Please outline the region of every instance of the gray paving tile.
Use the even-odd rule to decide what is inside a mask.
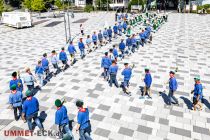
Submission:
[[[155,117],[154,116],[146,115],[147,114],[142,114],[141,119],[148,121],[154,122],[155,121]]]
[[[103,121],[104,117],[105,116],[93,113],[91,117],[91,119],[99,121]]]
[[[129,107],[129,111],[130,111],[138,113],[142,113],[141,112],[142,109],[137,107],[131,106]]]
[[[182,117],[183,117],[183,112],[172,110],[170,110],[170,114],[175,116]]]
[[[193,129],[193,131],[199,133],[207,135],[210,135],[210,133],[209,129],[201,127],[195,126],[194,124]]]
[[[99,95],[97,94],[91,93],[87,96],[93,98],[98,98]]]
[[[126,135],[132,137],[134,132],[134,130],[122,127],[121,126],[118,132],[119,133],[123,135]]]
[[[122,115],[122,114],[117,113],[113,113],[112,118],[119,120],[120,120],[120,119]]]
[[[191,139],[191,131],[187,130],[174,127],[171,126],[170,128],[170,132],[176,134],[181,135],[186,137],[190,137]]]
[[[59,95],[63,95],[67,93],[64,91],[60,91],[60,90],[55,93],[55,94]]]
[[[159,118],[159,123],[161,124],[168,125],[169,124],[169,120],[163,118]]]
[[[108,138],[111,132],[112,131],[100,128],[97,128],[94,133],[95,134],[103,137],[107,137]]]
[[[139,125],[137,129],[137,131],[148,134],[152,134],[152,128],[141,125]]]
[[[106,111],[109,111],[110,108],[111,107],[106,105],[100,104],[98,108],[99,109]]]

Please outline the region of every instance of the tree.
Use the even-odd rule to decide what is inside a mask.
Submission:
[[[103,8],[101,9],[106,10],[107,6],[107,1],[109,5],[112,1],[113,0],[96,0],[96,5],[99,9]]]
[[[55,0],[55,5],[60,9],[64,8],[63,7],[63,4],[61,0]]]
[[[131,0],[128,5],[128,9],[131,10],[131,5],[142,5],[142,8],[145,8],[143,7],[145,2],[142,0]]]
[[[2,0],[0,0],[0,15],[4,10],[4,1]]]
[[[45,10],[45,4],[43,0],[32,0],[31,3],[31,8],[33,11],[37,11],[41,12],[41,11]]]
[[[25,8],[29,9],[30,10],[31,10],[31,6],[32,0],[24,0],[23,4]]]

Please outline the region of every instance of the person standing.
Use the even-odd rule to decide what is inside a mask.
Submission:
[[[54,50],[50,53],[52,53],[51,58],[51,62],[53,66],[53,67],[55,70],[54,69],[53,73],[55,77],[57,73],[58,74],[60,70],[59,65],[58,67],[59,60],[57,56],[57,54],[55,50]]]
[[[119,47],[121,54],[121,60],[124,59],[125,47],[126,47],[123,39],[121,39],[121,41],[119,45]]]
[[[61,135],[61,138],[64,138],[64,131],[62,130],[65,130],[65,133],[68,135],[65,137],[71,137],[70,140],[74,140],[74,136],[73,136],[72,132],[69,127],[69,120],[66,107],[63,104],[60,99],[56,99],[55,102],[56,109],[57,109],[55,113],[55,124],[58,125],[58,129]]]
[[[98,37],[101,48],[103,45],[103,36],[101,32],[101,30],[99,30]]]
[[[13,84],[11,87],[11,93],[9,97],[9,102],[10,106],[14,111],[14,117],[16,121],[20,118],[19,117],[21,117],[22,109],[22,100],[23,96],[21,91],[17,91],[16,88],[16,84]],[[19,110],[19,116],[17,114],[17,110]]]
[[[132,72],[132,68],[128,66],[128,63],[124,63],[125,68],[124,69],[121,74],[124,76],[124,80],[122,85],[123,87],[124,92],[129,95],[131,95],[131,93],[128,88],[129,88],[129,82],[131,78]]]
[[[126,46],[128,47],[128,51],[127,51],[129,56],[130,54],[131,56],[131,52],[132,42],[130,36],[128,36],[128,38],[126,40]]]
[[[29,130],[33,130],[32,122],[32,118],[33,119],[37,126],[38,126],[40,130],[44,130],[43,126],[40,121],[38,117],[39,106],[39,102],[38,102],[37,98],[33,97],[31,93],[31,91],[27,90],[26,93],[26,97],[27,97],[25,101],[24,100],[23,104],[22,119],[25,120],[27,120]]]
[[[191,93],[191,94],[194,93],[193,98],[193,108],[194,110],[199,109],[197,110],[202,110],[202,101],[201,101],[203,97],[203,87],[200,81],[200,77],[196,77],[195,79],[194,77],[195,82],[194,89]]]
[[[111,60],[108,56],[108,52],[105,52],[105,56],[102,58],[101,62],[101,66],[104,70],[104,73],[103,73],[105,81],[107,79],[108,81],[108,71],[111,64]]]
[[[42,61],[41,59],[42,66],[44,69],[45,75],[45,79],[48,80],[49,72],[50,74],[49,67],[49,62],[47,58],[47,53],[44,53],[43,56]]]
[[[174,71],[170,71],[169,76],[170,76],[169,83],[169,94],[168,95],[169,99],[169,103],[167,104],[171,105],[171,103],[173,103],[179,105],[179,103],[175,96],[174,95],[177,89],[178,85],[178,84],[175,77],[175,72]]]
[[[116,22],[113,28],[114,34],[114,38],[117,38],[118,31],[118,27]]]
[[[118,54],[118,50],[117,50],[115,45],[113,45],[113,55],[115,59],[116,63],[117,62]]]
[[[77,120],[76,131],[79,131],[80,139],[81,140],[92,140],[92,138],[90,136],[91,130],[91,126],[89,118],[89,112],[88,108],[85,108],[84,105],[83,101],[78,100],[77,102],[76,100],[76,105],[78,109]]]
[[[146,93],[148,94],[148,98],[152,98],[151,93],[151,89],[152,79],[149,68],[145,68],[145,75],[144,79],[143,79],[145,84],[144,88],[143,97],[145,97]]]
[[[78,45],[80,52],[81,59],[83,59],[85,56],[85,46],[82,39],[81,37],[78,43]]]
[[[112,30],[110,25],[109,28],[107,31],[109,39],[109,42],[113,41],[112,40]]]
[[[62,68],[63,72],[68,66],[69,68],[69,65],[67,63],[68,60],[67,55],[65,51],[65,48],[63,47],[62,46],[61,51],[59,55],[59,59],[62,63],[63,64]]]
[[[109,84],[111,88],[112,86],[113,82],[117,88],[119,87],[118,83],[117,78],[118,67],[115,60],[112,60],[112,64],[109,68],[109,78],[110,76]]]
[[[91,45],[92,41],[89,34],[88,36],[87,34],[86,43],[87,47],[87,51],[88,53],[92,52],[92,46]]]
[[[39,59],[38,63],[35,68],[35,73],[37,77],[39,80],[39,87],[41,88],[44,84],[44,69],[42,65],[40,60]]]
[[[94,50],[98,49],[97,48],[97,40],[98,40],[96,32],[94,30],[93,36],[92,34],[92,39],[94,46]]]
[[[103,32],[104,42],[105,46],[108,42],[107,43],[108,38],[108,31],[106,27]]]
[[[76,50],[74,46],[72,41],[70,41],[70,46],[69,44],[68,49],[70,56],[71,65],[73,65],[75,61],[75,56]]]
[[[17,72],[13,72],[12,75],[12,80],[10,80],[10,82],[9,86],[10,90],[12,90],[11,87],[14,83],[16,85],[16,89],[17,91],[21,91],[22,93],[23,89],[23,84],[21,79],[19,78],[21,77],[17,78],[18,73]]]
[[[137,49],[137,41],[135,37],[135,35],[134,33],[131,39],[132,45],[132,49],[131,50],[134,54],[136,47]]]
[[[83,36],[84,34],[84,28],[82,24],[80,24],[80,32]]]
[[[30,69],[31,68],[26,68],[25,73],[26,71],[26,75],[24,75],[23,80],[23,81],[27,87],[28,89],[28,90],[32,91],[34,88],[34,84],[36,80],[33,75]]]

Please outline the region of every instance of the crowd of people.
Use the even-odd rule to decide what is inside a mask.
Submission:
[[[127,62],[124,63],[125,68],[121,73],[124,77],[123,81],[120,86],[119,86],[117,78],[118,68],[117,62],[134,53],[139,50],[140,46],[144,47],[146,43],[152,43],[152,33],[158,31],[163,23],[167,21],[167,15],[160,16],[156,14],[146,14],[143,16],[139,14],[128,16],[128,14],[119,14],[117,17],[117,23],[113,26],[105,27],[104,30],[94,31],[92,35],[87,35],[86,42],[83,41],[85,34],[83,24],[80,25],[81,36],[78,42],[78,47],[81,59],[84,59],[87,53],[94,51],[100,47],[105,46],[113,40],[124,34],[126,38],[121,40],[118,46],[115,45],[106,52],[102,58],[101,63],[101,67],[104,69],[103,74],[104,80],[108,82],[111,87],[113,83],[117,88],[122,87],[123,91],[128,95],[131,96],[131,92],[129,90],[129,86],[132,73],[132,69],[136,66],[130,64]],[[70,41],[67,49],[70,56],[70,61],[64,47],[63,47],[58,55],[54,49],[51,53],[50,60],[49,62],[47,53],[44,53],[42,59],[38,61],[35,70],[35,77],[29,68],[25,68],[25,75],[21,76],[19,72],[13,72],[9,87],[11,91],[9,98],[9,103],[14,111],[14,115],[16,122],[21,117],[28,125],[29,130],[33,130],[32,119],[41,130],[45,129],[38,116],[39,108],[39,101],[34,95],[34,90],[37,86],[40,90],[46,82],[50,80],[50,76],[55,76],[60,72],[65,70],[76,62],[75,55],[78,52],[72,40]],[[69,127],[69,119],[67,109],[63,104],[65,102],[58,99],[54,101],[56,109],[55,115],[55,123],[58,127],[58,131],[61,133],[61,138],[67,136],[74,140],[74,137],[72,131]],[[83,101],[79,100],[75,102],[78,109],[76,131],[79,131],[80,136],[80,140],[91,140],[90,134],[91,132],[91,126],[89,118],[89,112],[87,107],[85,107]],[[203,95],[202,90],[202,85],[199,77],[195,77],[195,87],[193,91],[194,95],[193,102],[194,106],[194,110],[198,109],[202,109],[202,105],[201,100]],[[170,70],[169,87],[169,100],[168,104],[171,105],[171,103],[180,104],[174,95],[178,86],[175,76],[175,72]],[[145,68],[145,76],[143,80],[145,85],[142,97],[143,99],[147,94],[148,98],[152,98],[151,90],[152,78],[149,68]],[[23,84],[27,85],[26,98],[23,95],[24,88]],[[54,70],[50,71],[50,61]],[[59,62],[63,63],[61,67],[59,67]],[[35,83],[38,83],[36,87]],[[65,129],[65,135],[63,132]]]

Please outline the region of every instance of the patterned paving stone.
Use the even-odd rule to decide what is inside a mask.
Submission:
[[[113,113],[112,118],[119,120],[120,120],[120,119],[122,115],[118,113]]]
[[[99,121],[103,121],[104,117],[104,116],[97,114],[94,113],[91,117],[91,119]]]
[[[98,108],[99,109],[106,111],[109,111],[110,108],[111,107],[106,105],[100,104]]]
[[[119,133],[123,135],[126,135],[132,137],[134,132],[135,131],[127,128],[121,127],[120,128],[118,132]]]
[[[207,135],[210,135],[210,133],[209,129],[200,127],[198,126],[193,126],[193,131],[199,133]]]
[[[191,132],[188,130],[178,128],[174,127],[170,127],[170,132],[176,134],[188,137],[192,138],[191,137]]]
[[[153,116],[148,115],[144,114],[143,113],[141,119],[148,121],[154,122],[155,121],[155,117]]]
[[[141,125],[139,125],[137,131],[148,134],[152,134],[152,128]]]
[[[141,108],[136,107],[132,106],[130,106],[129,109],[129,111],[139,113],[141,113]]]
[[[103,137],[107,137],[108,138],[111,132],[112,131],[100,128],[97,128],[95,132],[94,131],[95,134]]]

